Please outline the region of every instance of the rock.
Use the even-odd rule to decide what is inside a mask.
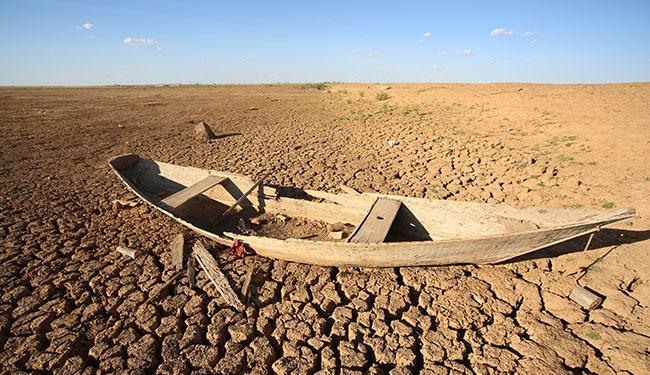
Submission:
[[[216,137],[214,133],[207,123],[206,123],[202,121],[194,127],[194,136],[195,138],[200,140],[207,141]]]
[[[343,231],[345,227],[344,223],[338,222],[336,223],[327,224],[327,228],[329,232],[334,232]]]
[[[335,231],[333,232],[329,232],[329,237],[332,239],[339,240],[343,239],[343,236],[344,232],[342,231]]]

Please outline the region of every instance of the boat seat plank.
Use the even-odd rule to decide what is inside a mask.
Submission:
[[[378,198],[374,202],[369,211],[361,223],[357,227],[355,231],[350,237],[348,242],[359,243],[383,243],[400,208],[401,202],[396,200],[383,198]]]
[[[161,202],[173,209],[178,207],[192,198],[206,191],[211,188],[228,180],[228,178],[215,176],[211,175],[192,185],[181,190],[162,200]]]

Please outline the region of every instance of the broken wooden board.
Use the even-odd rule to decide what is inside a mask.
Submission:
[[[179,191],[164,199],[161,202],[173,209],[178,207],[192,198],[221,183],[227,180],[227,178],[210,175],[202,180],[184,189]]]
[[[577,303],[585,309],[589,311],[593,310],[600,306],[603,302],[603,298],[599,296],[587,289],[580,286],[576,286],[571,292],[569,296],[570,299]]]
[[[203,269],[211,281],[215,288],[228,304],[234,307],[238,310],[244,310],[244,306],[232,289],[226,277],[221,270],[217,262],[210,254],[200,241],[197,241],[193,247],[194,255],[198,263]]]
[[[177,273],[173,275],[163,284],[156,288],[150,293],[150,297],[144,302],[146,304],[151,302],[157,298],[161,293],[171,286],[174,281],[182,274],[181,272],[177,272]]]
[[[175,270],[179,271],[183,268],[184,248],[184,237],[182,233],[178,233],[174,238],[170,246],[171,248],[171,255],[172,265]]]
[[[355,189],[342,184],[342,185],[339,186],[340,189],[343,193],[353,195],[360,195],[360,192]]]
[[[232,204],[222,215],[223,216],[227,215],[229,213],[233,210],[244,201],[247,197],[249,195],[265,180],[267,179],[270,174],[271,173],[267,173],[263,178],[258,181],[247,191]]]
[[[401,202],[396,200],[381,198],[377,198],[363,220],[357,227],[354,232],[350,237],[348,242],[359,243],[383,243],[400,208]]]
[[[244,280],[242,285],[241,294],[244,301],[247,302],[249,298],[249,291],[254,269],[254,264],[252,263],[250,264],[249,264],[247,272]]]

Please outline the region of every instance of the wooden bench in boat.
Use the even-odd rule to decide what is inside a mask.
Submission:
[[[162,200],[161,202],[173,209],[176,209],[184,203],[196,196],[199,195],[217,185],[224,183],[229,178],[214,176],[211,175],[196,183],[177,192]]]
[[[348,242],[359,243],[359,242],[370,243],[380,243],[384,241],[389,231],[402,203],[396,200],[384,198],[377,198],[373,204],[367,214],[348,239]]]

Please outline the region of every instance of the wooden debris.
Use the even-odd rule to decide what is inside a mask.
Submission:
[[[344,193],[354,195],[360,195],[360,192],[355,189],[342,184],[342,185],[339,186],[340,190]]]
[[[133,259],[135,259],[136,255],[141,251],[136,249],[135,249],[124,246],[118,246],[116,249],[116,251],[126,256],[128,256],[132,258]]]
[[[211,281],[215,288],[228,304],[241,311],[245,308],[230,286],[226,277],[222,272],[217,262],[216,261],[205,248],[199,240],[193,246],[194,255],[198,263],[203,269]]]
[[[149,303],[156,299],[161,293],[171,286],[174,281],[183,273],[179,271],[172,276],[162,285],[153,290],[153,291],[150,295],[150,296],[145,302],[145,304]]]
[[[178,233],[174,238],[170,246],[171,250],[172,265],[175,270],[178,271],[182,270],[183,265],[184,251],[184,237],[182,233]]]
[[[355,242],[378,243],[384,242],[386,237],[401,205],[400,201],[384,198],[378,198],[373,204],[363,220],[355,229],[354,233],[350,237],[348,242]]]
[[[238,221],[237,226],[238,230],[242,233],[247,233],[247,228],[245,222],[243,218],[239,218]]]
[[[196,261],[194,257],[189,257],[188,262],[188,277],[189,285],[190,289],[191,289],[195,288],[196,284]]]
[[[593,232],[589,235],[588,240],[583,251],[587,251],[589,247],[590,246],[592,241],[595,234],[595,232]]]
[[[249,195],[271,174],[267,173],[263,178],[258,181],[246,192],[225,211],[222,215],[223,216],[227,215],[229,213],[233,210],[244,201],[247,197]]]
[[[593,293],[587,289],[580,286],[576,286],[570,293],[569,298],[574,301],[587,310],[591,310],[595,309],[601,305],[603,301],[603,298]]]
[[[254,269],[254,264],[250,263],[244,281],[242,285],[241,293],[242,299],[246,302],[248,301],[249,297],[249,292],[250,284],[251,282]]]

